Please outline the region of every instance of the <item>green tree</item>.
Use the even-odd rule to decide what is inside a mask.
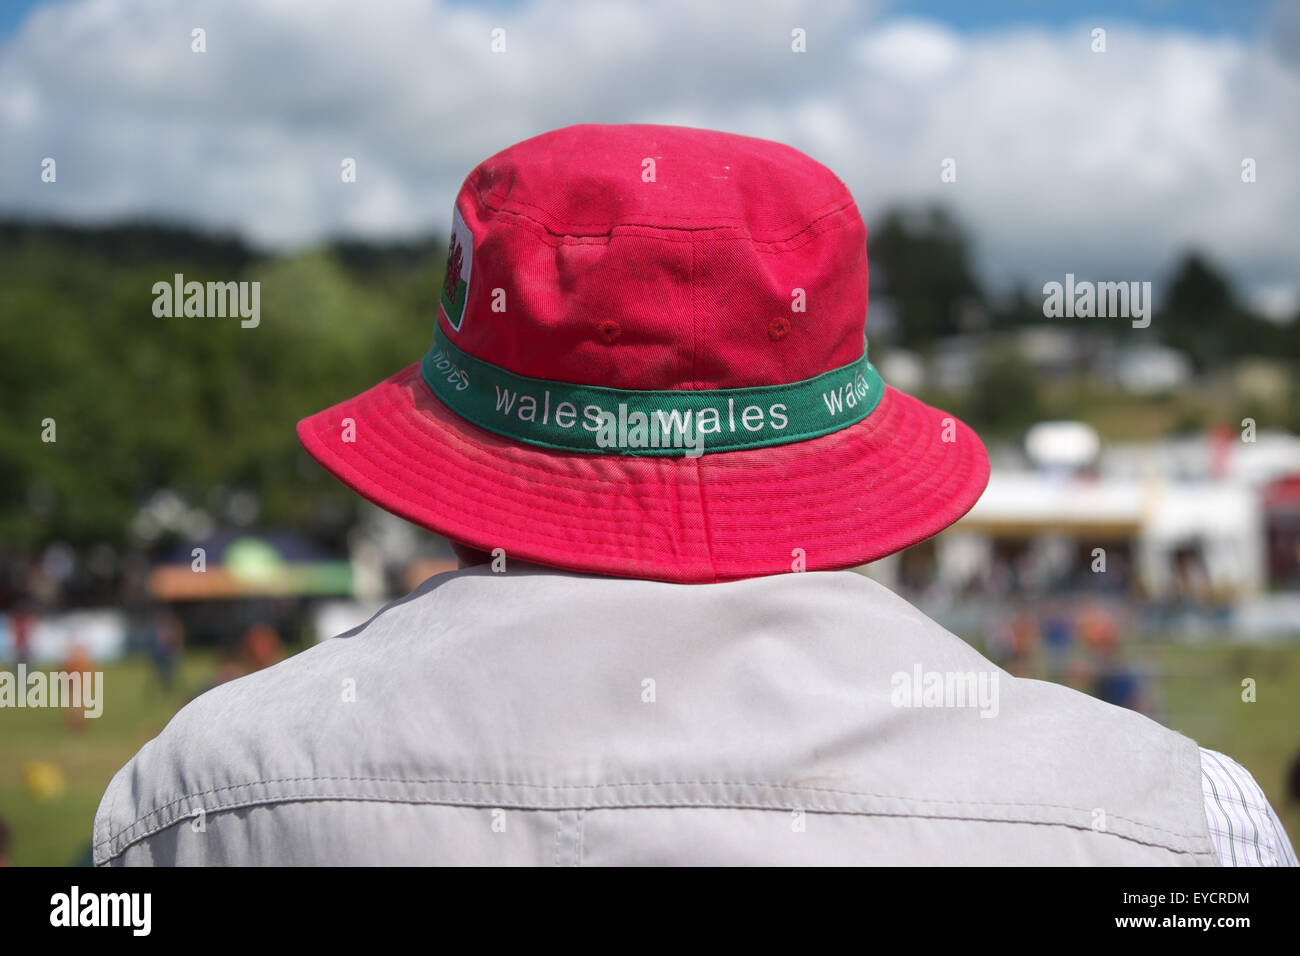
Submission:
[[[356,498],[311,463],[295,438],[297,420],[361,391],[420,358],[429,343],[443,263],[443,243],[428,243],[417,249],[374,250],[351,268],[344,253],[325,251],[269,260],[234,243],[153,227],[76,230],[0,225],[0,349],[7,361],[0,385],[0,543],[32,548],[51,541],[127,543],[131,519],[150,492],[170,488],[194,506],[206,506],[221,490],[249,490],[262,502],[261,521],[308,527],[331,515],[330,529],[338,532],[356,507]],[[156,317],[152,287],[178,273],[197,281],[258,281],[262,319],[256,328],[242,328],[237,318]],[[55,421],[57,442],[42,442],[42,421]]]
[[[1296,358],[1296,330],[1286,325],[1280,326],[1257,315],[1240,302],[1228,278],[1202,254],[1193,252],[1181,257],[1169,280],[1167,296],[1157,323],[1164,342],[1186,352],[1201,369],[1210,368],[1232,358],[1249,355]]]
[[[945,210],[936,207],[916,212],[890,210],[872,232],[867,246],[871,272],[872,294],[889,296],[895,302],[898,316],[897,342],[905,347],[924,350],[937,338],[960,331],[957,320],[958,306],[965,302],[983,302],[983,296],[972,269],[970,243],[964,232]]]

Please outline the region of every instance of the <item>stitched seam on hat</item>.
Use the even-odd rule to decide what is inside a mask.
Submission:
[[[742,220],[735,220],[739,225],[727,225],[671,227],[644,223],[628,222],[609,224],[592,224],[592,228],[601,227],[608,228],[604,234],[586,235],[556,232],[544,222],[524,212],[491,204],[483,193],[478,192],[479,199],[484,207],[498,216],[512,216],[534,224],[548,236],[558,239],[575,239],[596,241],[613,237],[613,230],[621,228],[633,228],[665,233],[704,232],[731,229],[744,229],[749,235],[726,237],[737,241],[746,241],[756,245],[773,246],[790,242],[815,229],[818,225],[839,212],[855,206],[852,196],[838,202],[835,207],[817,214],[798,230],[781,239],[756,239]],[[693,242],[695,238],[675,239],[668,236],[655,236],[664,241]],[[829,232],[854,222],[849,216],[844,222],[824,231]]]
[[[704,553],[708,560],[710,577],[717,580],[717,569],[713,554],[714,547],[712,539],[704,485],[704,476],[700,459],[695,457],[695,485],[699,504],[703,535]],[[698,324],[700,311],[697,306],[696,259],[697,245],[693,242],[691,247],[690,299],[692,322],[692,352],[691,385],[693,390],[697,387],[696,376],[696,357],[698,353]]]
[[[544,222],[516,209],[507,208],[512,205],[524,206],[566,226],[581,228],[614,228],[618,226],[640,226],[644,228],[683,231],[737,227],[728,225],[696,226],[676,227],[645,223],[635,223],[577,222],[565,219],[542,207],[522,199],[509,197],[494,187],[484,191],[479,182],[468,183],[483,206],[494,211],[512,213],[534,221],[553,235],[567,235],[554,231]],[[852,196],[844,186],[846,195],[835,198],[808,212],[806,222],[810,224],[840,209],[855,203]],[[732,223],[749,228],[744,218],[721,215],[699,216],[680,215],[673,217],[681,221]],[[802,217],[791,220],[787,225],[779,228],[788,228],[806,220]]]
[[[691,356],[691,365],[689,379],[691,392],[699,389],[696,379],[697,362],[699,349],[699,311],[697,307],[697,286],[696,282],[697,268],[697,245],[693,240],[690,246],[691,262],[688,284],[690,299],[692,345]]]
[[[523,206],[533,209],[559,223],[580,228],[594,228],[609,225],[603,222],[579,222],[566,219],[541,206],[519,198],[512,198],[496,185],[485,190],[475,181],[471,185],[484,205],[490,205],[486,200],[490,195],[498,199],[498,204],[492,208],[504,209],[511,204]],[[743,218],[721,215],[698,216],[680,215],[674,218],[684,221],[714,221],[745,222]],[[852,201],[852,197],[847,188],[841,183],[841,187],[846,195],[835,198],[808,212],[807,215],[813,216],[834,205]],[[803,219],[791,219],[788,225],[794,225]]]
[[[666,230],[650,234],[631,231],[601,236],[578,236],[560,237],[547,231],[543,225],[523,215],[509,211],[498,214],[495,221],[502,226],[510,226],[527,232],[539,241],[556,248],[567,246],[586,245],[604,246],[616,239],[638,238],[669,243],[690,243],[696,241],[693,235],[675,239]],[[746,235],[716,235],[707,237],[711,244],[726,242],[743,242],[753,247],[756,254],[774,256],[795,252],[816,241],[852,225],[854,220],[846,218],[838,222],[822,226],[826,219],[819,220],[817,227],[791,239],[771,242],[755,240]],[[630,226],[629,230],[644,229],[652,231],[650,227]]]
[[[718,576],[716,563],[714,559],[714,545],[709,518],[705,489],[704,474],[700,458],[694,458],[696,474],[696,483],[704,541],[704,551],[709,563],[710,574],[716,580]]]

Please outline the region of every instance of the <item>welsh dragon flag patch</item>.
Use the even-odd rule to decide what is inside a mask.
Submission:
[[[472,266],[473,250],[473,237],[458,208],[454,208],[451,238],[449,246],[445,278],[440,297],[440,310],[453,330],[459,331],[462,325]]]

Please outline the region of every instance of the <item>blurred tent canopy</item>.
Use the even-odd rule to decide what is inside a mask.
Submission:
[[[227,531],[171,551],[154,565],[148,577],[151,597],[163,601],[203,600],[279,596],[349,595],[353,593],[353,568],[347,557],[332,553],[293,531],[278,529],[249,533]],[[194,574],[195,552],[200,548],[205,571]]]

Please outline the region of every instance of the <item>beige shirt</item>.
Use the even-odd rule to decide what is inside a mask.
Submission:
[[[261,672],[216,688],[190,704],[112,780],[93,829],[95,862],[102,864],[991,864],[1217,865],[1203,800],[1200,752],[1194,742],[1142,716],[1057,685],[1012,677],[885,588],[853,572],[808,572],[722,584],[688,585],[583,576],[513,563],[504,575],[482,567],[435,577],[358,628]]]

